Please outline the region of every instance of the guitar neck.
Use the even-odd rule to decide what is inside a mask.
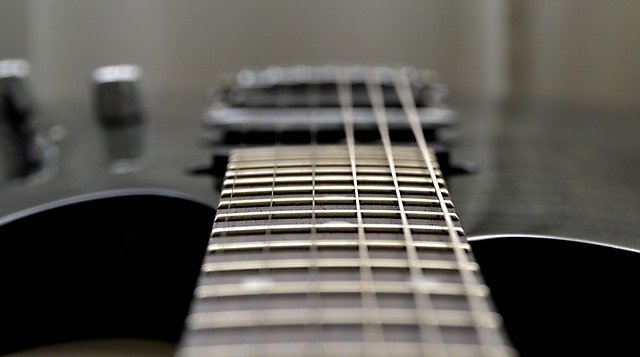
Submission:
[[[292,355],[344,354],[353,355],[513,355],[505,341],[499,316],[492,310],[487,286],[483,284],[439,169],[435,167],[435,183],[418,148],[394,146],[392,162],[381,146],[357,145],[351,155],[346,145],[316,145],[236,149],[230,156],[213,229],[180,350],[185,355],[215,354]]]

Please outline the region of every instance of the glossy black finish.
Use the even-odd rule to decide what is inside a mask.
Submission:
[[[451,106],[461,111],[453,153],[454,159],[475,162],[480,170],[477,175],[455,176],[448,179],[455,203],[468,235],[507,234],[519,233],[584,239],[636,249],[640,249],[640,226],[637,221],[640,210],[640,159],[640,145],[637,140],[640,135],[640,107],[630,108],[506,101],[493,102],[487,101],[453,100]],[[192,163],[208,163],[215,149],[199,145],[200,125],[206,100],[193,95],[181,97],[153,97],[149,98],[148,159],[140,171],[117,175],[110,172],[107,154],[100,143],[103,139],[88,106],[63,102],[51,112],[64,113],[57,119],[67,119],[68,137],[61,143],[59,172],[50,180],[42,184],[27,186],[16,184],[0,187],[0,219],[17,211],[69,197],[112,189],[151,188],[169,189],[214,205],[217,198],[210,177],[187,175],[186,168]]]
[[[202,162],[210,159],[211,149],[199,146],[200,123],[204,107],[204,99],[200,101],[189,98],[172,97],[168,98],[158,96],[148,100],[151,104],[147,110],[149,121],[141,135],[147,143],[139,167],[135,170],[119,173],[114,172],[111,167],[112,159],[107,149],[107,139],[95,118],[89,103],[59,103],[45,110],[50,114],[51,121],[64,127],[65,136],[57,145],[60,160],[50,170],[47,180],[31,184],[21,181],[16,181],[0,186],[0,225],[9,219],[17,212],[27,213],[34,207],[45,205],[59,205],[59,201],[80,196],[109,194],[113,191],[127,192],[162,191],[167,195],[179,196],[214,207],[218,196],[209,178],[190,175],[186,169],[192,162]]]
[[[513,101],[491,102],[466,102],[452,103],[453,107],[461,109],[457,143],[453,152],[459,158],[475,162],[481,171],[476,175],[452,177],[448,180],[458,212],[469,236],[500,234],[517,234],[546,235],[582,239],[640,250],[640,225],[638,219],[640,212],[640,143],[640,107],[606,107],[593,104],[530,103]]]
[[[490,288],[497,308],[504,320],[505,326],[514,346],[522,356],[550,356],[625,355],[637,350],[637,330],[633,327],[640,318],[640,292],[637,288],[635,275],[640,269],[640,255],[636,252],[578,242],[553,239],[506,237],[502,238],[471,241],[472,248],[487,284]]]
[[[177,342],[191,298],[212,224],[214,213],[210,207],[183,199],[151,195],[135,195],[90,200],[47,210],[0,226],[0,279],[3,291],[0,307],[1,353],[58,342],[92,338],[115,337],[135,337]]]
[[[96,336],[136,336],[175,340],[176,327],[184,317],[165,300],[146,307],[157,283],[166,292],[189,288],[159,279],[183,261],[199,266],[203,246],[186,248],[183,230],[198,226],[194,244],[205,244],[217,198],[211,177],[188,174],[186,168],[193,162],[209,162],[213,149],[198,145],[199,127],[206,100],[197,96],[165,97],[158,95],[149,99],[149,159],[139,171],[117,174],[109,171],[108,157],[99,143],[101,135],[88,107],[77,103],[62,103],[51,111],[68,126],[68,138],[60,143],[60,170],[47,182],[27,186],[16,183],[0,188],[0,249],[4,256],[2,272],[9,272],[5,291],[20,287],[33,295],[4,296],[2,305],[9,317],[1,327],[16,330],[3,352],[31,343]],[[640,108],[622,108],[582,105],[454,100],[451,106],[461,111],[455,157],[475,162],[481,170],[477,175],[448,178],[455,205],[469,236],[513,234],[547,235],[581,239],[640,250],[640,189],[637,184],[640,173],[640,146],[636,140],[640,133]],[[638,271],[637,254],[608,248],[575,248],[575,244],[499,240],[494,243],[471,243],[515,344],[524,354],[541,352],[552,345],[539,341],[564,341],[565,348],[572,348],[580,336],[601,336],[600,347],[631,342],[619,340],[628,331],[619,323],[624,315],[636,316],[632,291],[624,289],[634,286],[634,274]],[[71,197],[115,190],[149,190],[159,190],[180,199],[163,198],[159,206],[145,200],[115,210],[96,201],[73,214],[43,213],[32,220],[15,220],[15,212]],[[132,251],[127,263],[116,269],[118,279],[108,281],[119,293],[101,296],[96,289],[115,265],[91,265],[99,257],[104,263],[113,257],[114,250],[103,251],[105,244],[125,244],[114,237],[115,222],[122,222],[122,211],[129,223],[145,217],[137,228],[166,238],[141,235],[141,244],[159,250],[157,255],[141,250]],[[149,318],[155,327],[126,319],[118,310],[129,313],[141,310],[139,317]],[[42,304],[44,294],[54,301],[24,319],[25,306]],[[28,337],[17,332],[35,323],[36,330]],[[152,315],[159,311],[168,312],[169,320],[157,321]],[[522,300],[526,291],[535,293],[537,300]],[[542,269],[543,275],[536,276],[526,263]],[[523,272],[526,278],[515,281],[513,272]],[[554,255],[538,260],[543,251]],[[554,325],[547,331],[540,327],[545,323]],[[169,225],[171,229],[160,229],[158,223]],[[44,235],[54,227],[57,234]],[[574,329],[585,334],[568,334]],[[87,214],[96,209],[101,215]],[[91,298],[84,304],[79,297]],[[57,327],[61,320],[67,328]]]
[[[136,195],[84,201],[47,210],[0,226],[0,278],[3,283],[0,328],[3,332],[0,354],[53,343],[85,339],[108,338],[144,338],[176,343],[182,329],[212,224],[213,212],[209,207],[182,199],[151,195]],[[619,353],[633,349],[635,329],[630,328],[640,317],[640,292],[635,287],[633,273],[640,269],[640,258],[636,252],[572,241],[538,238],[506,238],[471,240],[472,248],[514,345],[523,356],[585,354],[601,351]]]

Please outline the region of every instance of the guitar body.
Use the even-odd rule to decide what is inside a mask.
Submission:
[[[608,138],[633,134],[635,112],[616,112],[616,123],[602,124],[613,112],[605,109],[585,117],[584,109],[525,104],[489,105],[470,102],[463,108],[455,156],[474,161],[481,170],[474,175],[448,177],[447,181],[473,251],[513,346],[523,355],[580,354],[605,349],[622,351],[634,347],[633,330],[624,328],[640,318],[633,275],[640,267],[638,229],[635,216],[639,209],[638,191],[631,182],[639,170],[627,160],[638,150],[624,138],[613,142]],[[1,307],[3,337],[0,352],[11,352],[66,341],[102,338],[142,338],[177,344],[181,335],[209,237],[217,200],[210,177],[186,174],[187,165],[211,151],[194,145],[198,134],[197,122],[191,126],[175,122],[175,116],[203,106],[190,100],[156,104],[152,112],[160,113],[153,125],[157,135],[150,144],[155,151],[147,165],[139,171],[116,175],[105,169],[99,153],[88,138],[71,137],[61,144],[62,152],[84,148],[94,161],[73,153],[55,178],[37,185],[5,187],[0,193],[0,262],[4,293]],[[171,147],[164,146],[171,134],[184,129]],[[95,129],[80,127],[70,133],[83,131],[98,138]],[[570,134],[557,128],[558,123],[565,128],[586,128]],[[73,180],[74,172],[84,171],[86,176]],[[575,149],[582,142],[591,143]]]
[[[179,338],[195,284],[214,212],[210,207],[184,199],[149,194],[95,199],[50,209],[4,224],[0,229],[4,290],[14,292],[4,296],[2,305],[3,327],[2,351],[16,351],[51,344],[89,339],[140,339],[164,341],[170,345],[155,347],[168,354]],[[588,353],[600,348],[622,351],[634,348],[633,329],[624,329],[640,317],[636,304],[640,296],[628,273],[640,270],[640,258],[636,251],[584,242],[550,237],[503,236],[469,241],[512,341],[522,355],[542,355],[561,346],[568,353]],[[121,352],[137,353],[150,350],[149,342],[122,342]],[[80,351],[102,350],[113,342],[97,343],[83,344]],[[584,345],[585,338],[595,342]]]

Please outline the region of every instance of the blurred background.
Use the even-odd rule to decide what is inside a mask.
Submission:
[[[133,0],[92,1],[72,0],[3,0],[0,15],[0,58],[26,57],[33,65],[33,89],[41,107],[70,100],[89,103],[88,83],[91,71],[99,66],[117,63],[135,63],[144,67],[146,88],[153,95],[202,95],[218,75],[245,67],[270,64],[376,63],[403,63],[437,70],[454,95],[468,97],[524,97],[528,99],[620,105],[637,105],[640,92],[640,1],[559,0],[529,1],[488,0],[468,1],[345,1],[335,0],[313,1],[288,0],[182,1]]]

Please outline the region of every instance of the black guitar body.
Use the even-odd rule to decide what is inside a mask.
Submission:
[[[3,335],[0,351],[5,353],[48,344],[86,339],[109,338],[142,338],[178,343],[208,239],[214,211],[211,207],[186,199],[157,194],[133,194],[92,199],[51,208],[15,220],[0,226],[1,248],[0,268],[4,290],[1,310]],[[640,297],[640,292],[631,281],[630,273],[640,270],[639,252],[614,247],[548,237],[503,237],[472,239],[471,245],[512,342],[521,354],[535,356],[562,352],[586,355],[598,350],[625,351],[635,348],[634,329],[630,328],[640,317],[636,304]]]
[[[188,309],[213,220],[213,208],[182,198],[149,194],[129,195],[86,200],[44,210],[2,225],[0,229],[2,240],[0,252],[3,288],[1,353],[52,343],[103,337],[134,337],[177,342]]]
[[[474,161],[481,171],[476,175],[451,177],[448,184],[476,259],[513,345],[522,356],[554,355],[588,355],[605,350],[610,356],[637,349],[634,324],[640,321],[640,295],[635,276],[640,270],[640,229],[635,221],[640,203],[636,182],[640,169],[632,160],[637,157],[637,111],[595,110],[543,105],[464,102],[456,156]],[[210,158],[212,148],[197,148],[201,102],[191,99],[158,100],[151,103],[153,138],[150,145],[155,153],[142,170],[123,174],[109,173],[96,142],[101,134],[91,123],[88,108],[73,109],[77,120],[70,133],[87,133],[61,143],[60,171],[47,182],[29,186],[4,188],[0,193],[0,279],[2,286],[0,309],[0,354],[61,342],[99,338],[143,338],[178,344],[211,230],[215,211],[215,185],[209,176],[193,176],[186,167],[194,160]]]
[[[632,326],[640,317],[640,311],[633,306],[640,297],[640,291],[633,284],[629,284],[630,274],[640,269],[639,252],[577,241],[551,238],[521,236],[479,239],[470,241],[475,255],[480,265],[497,307],[503,317],[507,331],[514,345],[522,355],[533,356],[564,355],[591,355],[601,353],[621,354],[637,349],[637,344],[633,337],[634,331],[623,326]]]

